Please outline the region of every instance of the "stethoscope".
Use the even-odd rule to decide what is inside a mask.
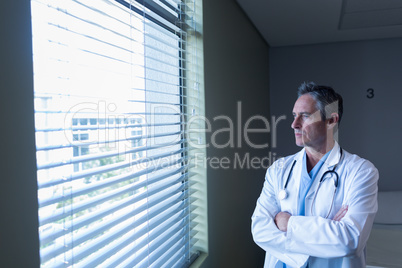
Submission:
[[[337,187],[338,187],[339,177],[338,173],[335,171],[338,165],[341,161],[343,154],[342,148],[340,148],[340,158],[337,164],[334,166],[332,170],[327,170],[329,171],[324,172],[320,179],[319,184],[312,201],[311,210],[310,212],[312,216],[313,215],[312,211],[317,194],[320,188],[322,183],[326,178],[331,177],[332,179],[332,174],[335,174],[334,185],[335,186],[330,209],[328,213],[325,218],[329,218],[328,217],[332,209],[336,191]],[[278,197],[280,200],[284,200],[288,197],[287,186],[291,176],[294,167],[296,162],[296,160],[294,160],[291,167],[283,189],[279,191]],[[330,174],[330,176],[326,175]]]

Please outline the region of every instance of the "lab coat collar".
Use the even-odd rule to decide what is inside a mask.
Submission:
[[[340,147],[336,140],[334,146],[331,151],[329,155],[324,164],[326,165],[326,168],[331,168],[335,166],[339,161],[341,156]],[[303,157],[305,153],[305,148],[304,148],[298,153],[297,153],[294,159],[299,163],[302,163]]]
[[[298,162],[296,163],[302,163],[303,158],[305,153],[305,148],[304,148],[296,154],[294,159]]]
[[[334,148],[333,146],[332,150],[329,155],[325,162],[326,165],[327,163],[328,168],[332,168],[333,167],[340,162],[341,152],[339,144],[335,141]]]

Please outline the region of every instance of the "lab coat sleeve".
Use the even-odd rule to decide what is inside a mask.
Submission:
[[[274,221],[275,216],[280,210],[276,200],[272,183],[272,170],[268,169],[262,192],[259,198],[254,212],[252,218],[252,233],[255,243],[271,255],[292,267],[302,267],[306,262],[309,256],[304,254],[293,253],[285,249],[286,241],[286,233],[279,230]]]
[[[367,243],[377,209],[377,184],[379,175],[377,170],[370,162],[366,161],[356,173],[352,177],[344,199],[344,204],[348,205],[348,211],[344,218],[340,221],[335,221],[317,216],[292,216],[289,220],[286,241],[286,249],[290,251],[322,258],[327,258],[351,256],[355,255],[359,257]]]

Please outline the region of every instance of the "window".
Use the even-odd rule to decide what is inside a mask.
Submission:
[[[207,252],[205,190],[205,168],[196,162],[204,156],[202,121],[193,116],[203,116],[202,56],[199,26],[200,12],[199,1],[159,0],[150,1],[98,0],[32,0],[35,117],[38,179],[39,227],[41,267],[187,267],[201,254]]]

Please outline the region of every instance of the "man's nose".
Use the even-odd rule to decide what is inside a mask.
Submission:
[[[299,116],[295,116],[293,121],[291,125],[291,126],[293,129],[297,129],[301,127],[300,122],[300,118]]]

